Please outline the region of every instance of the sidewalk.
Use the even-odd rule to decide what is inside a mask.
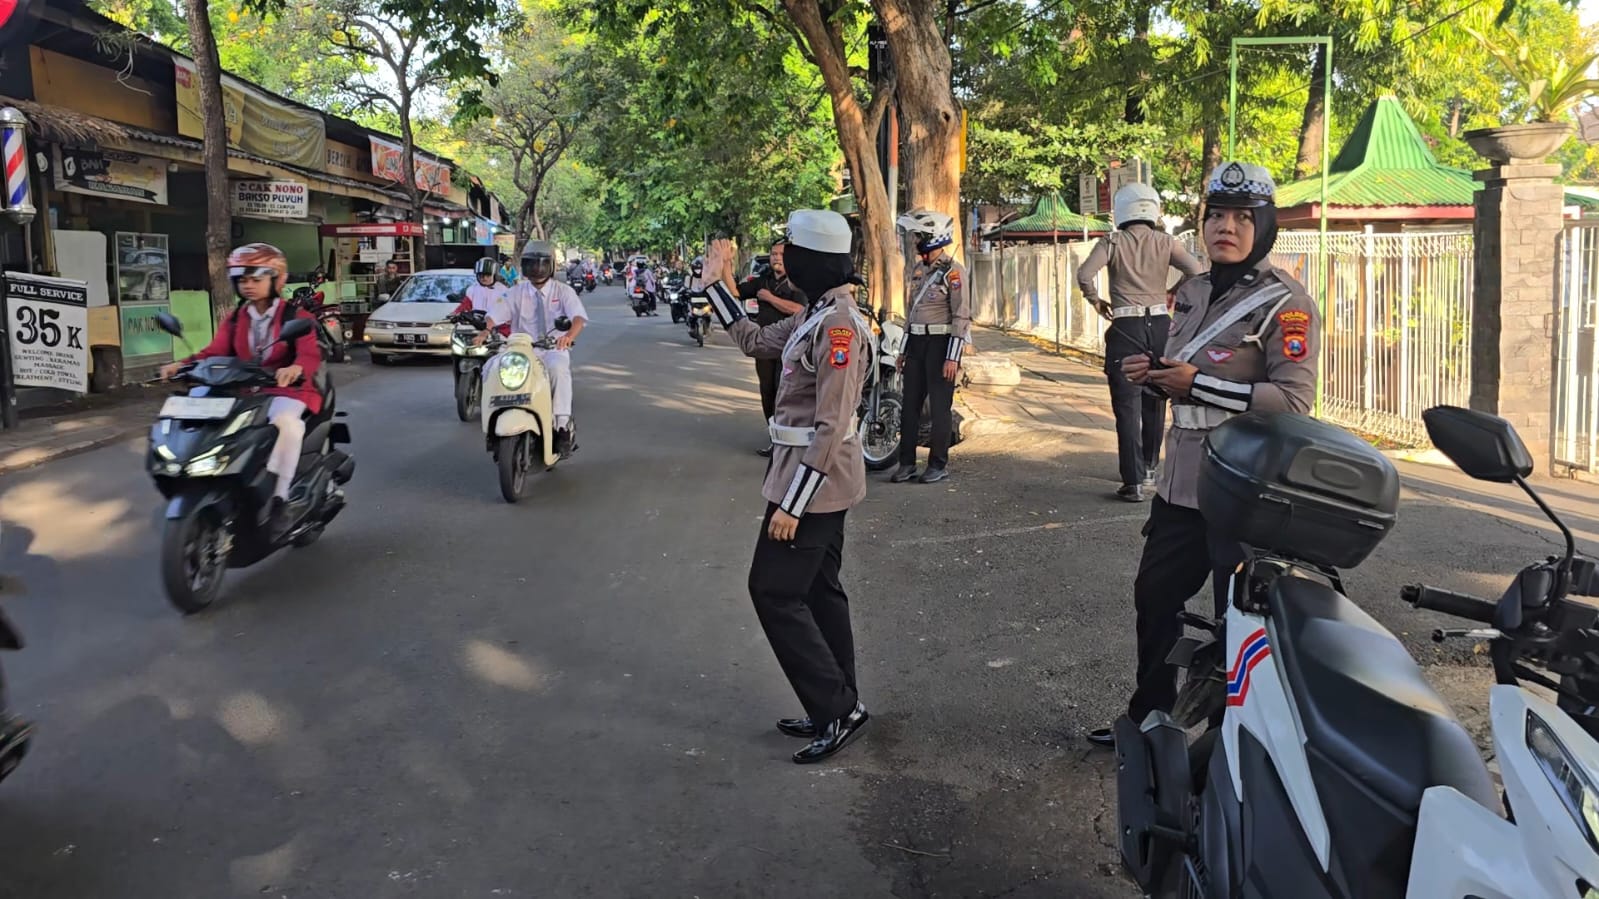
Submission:
[[[1096,359],[1046,351],[1026,338],[988,327],[973,325],[973,349],[976,355],[1007,355],[1022,371],[1022,383],[1004,394],[971,387],[960,388],[956,400],[965,419],[964,431],[972,436],[1020,427],[1039,428],[1114,443],[1114,420],[1110,411],[1105,377]]]
[[[132,438],[147,432],[161,404],[171,393],[170,389],[127,386],[107,394],[90,395],[67,405],[27,412],[15,430],[0,430],[0,476]]]

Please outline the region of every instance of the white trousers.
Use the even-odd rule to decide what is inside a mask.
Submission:
[[[269,419],[278,432],[266,466],[268,471],[278,476],[275,495],[287,500],[295,474],[305,434],[305,425],[302,416],[308,407],[302,401],[288,397],[278,396],[272,398],[268,410]]]
[[[572,384],[569,351],[536,349],[536,353],[545,366],[552,385],[552,402],[556,428],[560,429],[566,427],[571,415],[572,399]]]

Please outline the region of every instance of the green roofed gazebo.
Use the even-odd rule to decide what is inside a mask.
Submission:
[[[1470,221],[1474,217],[1473,198],[1478,186],[1471,173],[1438,163],[1419,130],[1395,96],[1383,96],[1367,108],[1330,167],[1327,188],[1327,216],[1330,228],[1377,224],[1420,224]],[[1321,179],[1319,174],[1278,188],[1279,223],[1284,227],[1317,227],[1320,215]]]
[[[1017,241],[1082,239],[1086,230],[1089,237],[1102,236],[1112,229],[1109,221],[1073,212],[1058,193],[1054,192],[1039,199],[1029,214],[1001,226],[997,232],[1006,239]]]

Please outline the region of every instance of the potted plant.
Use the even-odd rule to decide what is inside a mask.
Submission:
[[[1547,47],[1535,49],[1523,38],[1510,36],[1511,47],[1502,46],[1476,30],[1465,28],[1488,51],[1525,94],[1524,112],[1532,121],[1466,131],[1462,136],[1475,152],[1496,163],[1537,163],[1560,146],[1570,128],[1565,115],[1575,104],[1599,92],[1599,80],[1588,78],[1588,72],[1599,57],[1599,50],[1589,46],[1569,56]]]

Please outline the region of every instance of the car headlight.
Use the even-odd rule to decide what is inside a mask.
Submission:
[[[1544,719],[1529,710],[1526,725],[1526,745],[1556,793],[1591,846],[1599,851],[1599,838],[1595,835],[1599,826],[1599,791],[1581,766],[1574,760]]]
[[[433,324],[431,330],[435,332],[446,333],[452,332],[454,328],[453,324],[447,321]]]
[[[498,367],[500,381],[503,387],[508,390],[518,390],[525,384],[530,372],[530,362],[528,357],[520,353],[508,353],[502,358]]]
[[[394,328],[394,323],[386,321],[370,321],[368,324],[368,329],[373,330],[390,330]]]

